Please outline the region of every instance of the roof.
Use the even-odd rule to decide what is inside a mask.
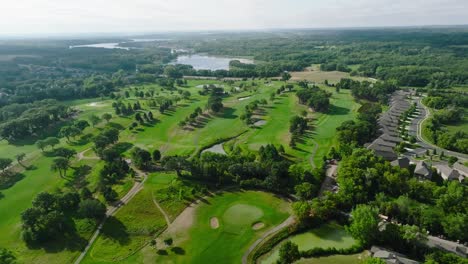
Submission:
[[[468,247],[465,246],[461,244],[451,241],[432,236],[428,236],[427,244],[428,246],[437,248],[454,253],[458,255],[466,258],[468,255]]]
[[[381,138],[377,138],[373,143],[378,145],[387,147],[392,148],[393,148],[397,145],[396,144],[395,142],[387,141],[386,141]]]
[[[441,174],[442,178],[445,180],[458,180],[460,175],[460,173],[456,170],[453,169],[446,165],[439,164],[435,166],[439,174]]]
[[[403,158],[398,158],[398,159],[392,162],[391,163],[392,166],[399,166],[401,168],[408,168],[410,164],[410,160],[406,157],[401,157]]]
[[[432,176],[432,170],[431,170],[429,165],[425,162],[423,161],[419,161],[421,162],[416,163],[416,167],[414,173],[415,174],[421,176],[423,176],[427,178],[431,178]]]
[[[403,142],[401,141],[403,140],[397,137],[394,137],[384,133],[379,137],[386,141],[397,143]]]
[[[375,258],[379,258],[383,260],[387,263],[404,264],[418,264],[419,262],[406,258],[406,256],[401,254],[397,252],[391,251],[384,248],[373,246],[372,246],[370,251],[371,251],[373,257]]]

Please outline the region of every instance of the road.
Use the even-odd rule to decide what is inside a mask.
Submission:
[[[126,204],[142,189],[145,182],[147,178],[147,174],[131,166],[142,180],[140,182],[136,182],[126,195],[112,206],[108,206],[106,212],[104,219],[101,222],[86,246],[79,256],[75,261],[74,264],[79,264],[83,259],[86,255],[93,244],[98,237],[103,226],[108,218],[116,213],[120,208]]]
[[[447,155],[454,156],[458,158],[462,163],[468,160],[468,155],[465,154],[452,151],[438,147],[427,141],[422,137],[422,126],[423,122],[429,118],[430,118],[430,112],[428,108],[422,103],[422,99],[421,97],[418,101],[417,99],[418,109],[420,110],[420,114],[415,118],[417,122],[414,122],[412,126],[412,130],[416,130],[417,131],[416,135],[418,142],[418,143],[422,148],[427,149],[436,149],[440,154],[442,151]],[[416,127],[413,126],[418,126]]]
[[[273,234],[276,233],[284,228],[289,226],[295,223],[295,219],[292,215],[280,224],[274,227],[266,232],[258,239],[253,243],[245,253],[242,258],[242,264],[247,264],[249,255],[253,252],[254,249],[268,237]]]

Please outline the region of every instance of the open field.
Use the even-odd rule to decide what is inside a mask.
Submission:
[[[350,78],[361,81],[365,80],[372,81],[371,79],[363,77],[351,76],[349,73],[337,71],[321,71],[319,65],[313,65],[313,66],[306,68],[306,70],[299,72],[291,72],[291,81],[297,81],[306,80],[311,82],[320,83],[324,83],[326,79],[330,84],[338,83],[342,78]]]
[[[348,234],[347,234],[343,227],[334,223],[330,223],[321,226],[321,227],[311,230],[307,232],[301,233],[288,238],[287,239],[298,245],[300,251],[308,250],[316,247],[329,248],[327,247],[344,248],[348,248],[354,245],[357,242]],[[260,258],[258,262],[264,264],[276,263],[279,257],[279,249],[282,242],[271,251],[271,252]]]

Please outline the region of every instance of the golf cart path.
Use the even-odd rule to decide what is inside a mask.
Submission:
[[[98,157],[87,157],[83,155],[88,151],[92,149],[91,148],[87,148],[89,149],[86,149],[78,153],[77,152],[77,157],[78,161],[83,160],[83,159],[86,160],[97,160],[100,158]]]
[[[155,205],[160,211],[163,215],[167,224],[168,228],[171,224],[171,223],[170,219],[168,215],[160,205],[155,198],[153,192],[152,194],[152,198],[153,202]]]
[[[119,209],[130,201],[143,187],[144,183],[147,179],[147,174],[136,168],[132,166],[135,171],[142,180],[139,182],[135,182],[133,186],[127,193],[127,194],[113,205],[107,207],[106,213],[104,218],[98,226],[96,230],[83,251],[82,251],[78,257],[73,264],[79,264],[84,258],[95,241],[97,239],[104,224],[108,218],[116,213]]]
[[[249,255],[253,252],[254,249],[268,237],[273,234],[276,233],[282,229],[291,225],[295,223],[295,219],[294,216],[289,216],[285,221],[278,225],[270,229],[266,232],[250,246],[243,256],[242,259],[242,264],[247,264]]]

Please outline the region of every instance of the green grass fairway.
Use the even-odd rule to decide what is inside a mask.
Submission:
[[[234,192],[226,192],[209,198],[198,207],[195,212],[195,218],[193,224],[185,234],[187,237],[175,238],[175,245],[183,250],[184,254],[176,254],[167,249],[168,255],[157,255],[153,263],[239,263],[243,254],[250,244],[264,232],[270,228],[284,221],[289,215],[289,205],[286,201],[271,194],[257,191],[238,191]],[[210,221],[212,217],[217,217],[219,221],[219,228],[215,229],[211,228]],[[256,231],[252,230],[252,225],[259,221],[263,222],[265,227]],[[176,241],[183,241],[179,245]]]
[[[300,260],[294,263],[299,264],[358,264],[360,263],[369,256],[369,254],[366,250],[365,252],[357,254],[349,255],[334,255],[326,257],[313,258],[305,259],[300,259]]]
[[[82,263],[109,263],[124,259],[133,254],[143,247],[152,237],[165,228],[166,223],[162,214],[154,204],[152,198],[151,190],[147,189],[143,189],[130,201],[128,205],[122,208],[115,216],[108,219],[103,227],[101,235],[97,239],[89,253]]]
[[[295,235],[287,239],[293,242],[298,245],[300,251],[308,250],[316,247],[329,248],[327,247],[343,248],[347,248],[352,246],[357,242],[348,234],[347,234],[343,227],[334,223],[330,223],[321,226],[321,227],[302,233]],[[259,263],[266,264],[276,263],[279,257],[279,250],[281,243],[270,252],[266,255],[261,257]]]

